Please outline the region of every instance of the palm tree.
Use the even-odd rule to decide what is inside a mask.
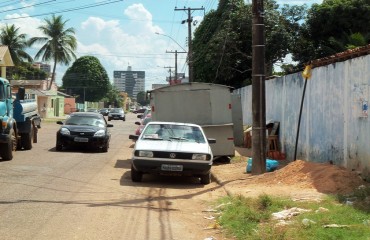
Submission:
[[[13,61],[15,65],[19,65],[21,62],[25,61],[32,62],[33,60],[31,56],[24,51],[24,49],[28,47],[26,38],[26,34],[19,34],[19,28],[16,28],[14,24],[11,25],[7,25],[3,27],[0,31],[0,44],[3,45],[7,45],[11,56]]]
[[[45,18],[45,24],[37,28],[46,36],[44,37],[34,37],[29,40],[29,44],[30,46],[36,43],[44,44],[41,48],[37,53],[35,57],[36,59],[42,57],[42,61],[54,61],[53,69],[50,84],[48,88],[50,90],[55,77],[56,64],[59,63],[67,65],[71,62],[72,59],[76,59],[76,56],[73,51],[77,49],[77,42],[75,36],[74,37],[75,32],[74,28],[66,28],[66,22],[69,20],[63,21],[62,16],[58,16],[52,15],[51,19]]]

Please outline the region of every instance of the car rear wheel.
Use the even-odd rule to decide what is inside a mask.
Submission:
[[[202,175],[200,178],[201,185],[202,184],[209,184],[211,181],[211,174],[209,173],[205,175]]]
[[[140,182],[142,181],[142,177],[144,175],[140,172],[136,170],[135,169],[132,164],[131,166],[131,178],[133,182]]]

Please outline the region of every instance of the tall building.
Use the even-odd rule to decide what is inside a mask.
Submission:
[[[114,71],[113,82],[114,86],[120,91],[122,92],[126,92],[130,98],[136,101],[137,95],[140,91],[141,92],[145,91],[145,71],[132,71],[132,67],[128,65],[127,71]]]

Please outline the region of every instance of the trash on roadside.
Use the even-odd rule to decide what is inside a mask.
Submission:
[[[209,225],[205,228],[204,227],[205,230],[212,229],[219,229],[220,227],[220,226],[215,220],[215,222]]]
[[[266,171],[269,172],[275,171],[278,167],[279,166],[279,162],[277,160],[267,159],[266,160]],[[252,162],[253,162],[252,158],[249,158],[247,162],[247,166],[246,171],[248,173],[250,173],[252,169]]]
[[[349,225],[345,225],[333,224],[329,224],[327,225],[323,225],[324,228],[346,228],[351,227]]]
[[[316,224],[316,222],[312,220],[305,218],[302,220],[302,224],[307,227],[313,224]]]
[[[210,220],[214,220],[216,218],[213,216],[208,216],[210,217],[204,216],[205,219]]]
[[[203,240],[216,240],[216,238],[212,236],[210,237],[208,237]]]
[[[328,209],[323,207],[319,207],[315,212],[316,213],[323,212],[327,212],[330,210]]]
[[[295,207],[288,209],[279,212],[273,213],[272,214],[273,219],[278,220],[284,220],[289,219],[294,216],[296,216],[302,213],[306,212],[310,212],[312,210],[303,209]]]

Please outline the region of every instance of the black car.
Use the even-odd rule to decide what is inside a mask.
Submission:
[[[99,113],[103,115],[104,116],[108,116],[110,109],[108,108],[103,108],[99,110]]]
[[[113,126],[112,124],[108,124],[104,117],[100,113],[86,112],[77,112],[69,114],[71,115],[66,119],[64,123],[61,120],[56,123],[62,125],[58,131],[56,135],[56,150],[60,151],[70,146],[88,146],[99,149],[103,152],[107,152],[109,147],[110,133],[107,128]]]
[[[121,108],[115,108],[111,109],[108,115],[108,121],[114,120],[118,119],[116,120],[121,120],[125,121],[126,120],[125,117],[125,113],[123,109]]]

